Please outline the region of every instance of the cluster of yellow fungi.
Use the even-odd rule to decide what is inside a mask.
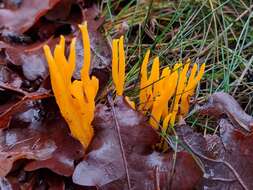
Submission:
[[[94,117],[95,105],[95,99],[99,86],[99,82],[97,78],[89,75],[91,57],[90,48],[90,44],[87,27],[87,22],[79,26],[82,34],[84,54],[83,66],[81,72],[81,80],[77,80],[71,81],[75,67],[76,55],[75,48],[76,38],[72,39],[70,46],[70,52],[67,60],[65,56],[65,40],[62,35],[60,41],[56,46],[52,55],[49,47],[45,44],[44,50],[49,67],[51,82],[56,101],[59,107],[61,113],[69,126],[72,136],[80,141],[85,148],[87,148],[93,136],[93,132],[92,121]],[[175,64],[172,70],[168,67],[163,68],[160,75],[160,66],[158,57],[154,58],[149,77],[147,71],[149,60],[150,52],[149,49],[145,55],[141,68],[140,74],[140,89],[138,110],[144,113],[151,113],[150,124],[157,130],[161,119],[163,122],[162,128],[165,132],[169,126],[174,126],[177,115],[186,116],[189,111],[190,97],[194,95],[195,89],[198,83],[204,74],[205,64],[201,65],[197,74],[198,67],[195,63],[189,72],[189,68],[191,61],[188,59],[184,65],[180,62]],[[123,95],[125,80],[125,57],[123,37],[119,39],[114,39],[112,43],[112,77],[114,85],[116,89],[116,93],[119,97]],[[135,103],[131,101],[126,97],[127,101],[134,110],[135,108]]]
[[[194,95],[195,89],[198,83],[204,74],[205,64],[201,65],[198,74],[197,72],[198,66],[195,62],[189,73],[189,68],[191,61],[189,58],[184,65],[180,62],[175,64],[172,70],[168,67],[163,68],[160,76],[160,65],[158,56],[154,58],[150,74],[148,77],[148,72],[147,70],[149,61],[150,51],[149,49],[145,55],[141,68],[140,75],[140,84],[139,105],[138,110],[144,113],[151,112],[150,123],[156,130],[159,126],[161,118],[163,121],[162,129],[166,132],[168,125],[174,126],[176,120],[176,116],[186,116],[189,111],[190,101],[190,97]],[[119,41],[118,39],[113,40],[112,57],[112,71],[113,81],[116,88],[116,92],[120,97],[123,93],[125,76],[125,57],[123,45],[123,37],[121,37]],[[135,108],[135,104],[126,97],[126,99],[132,108]]]
[[[83,67],[81,71],[81,80],[74,80],[72,83],[71,80],[75,67],[76,55],[75,48],[76,38],[72,39],[70,46],[70,51],[68,59],[66,59],[65,54],[65,40],[63,36],[58,44],[55,48],[52,56],[50,49],[47,45],[44,46],[44,50],[49,67],[52,88],[57,103],[60,109],[61,114],[65,119],[71,131],[72,136],[80,141],[85,148],[87,148],[93,136],[93,127],[90,125],[94,117],[95,105],[95,99],[99,86],[99,82],[97,78],[93,76],[90,78],[89,74],[90,66],[90,45],[87,27],[87,23],[83,23],[85,24],[79,26],[82,34],[83,43],[84,55]]]
[[[189,71],[189,67],[191,62],[189,58],[184,65],[180,62],[175,64],[172,70],[168,67],[164,67],[160,76],[159,58],[157,57],[154,59],[150,75],[151,76],[147,77],[147,66],[150,52],[148,51],[145,56],[141,69],[140,96],[139,95],[140,105],[140,110],[145,112],[150,110],[151,114],[150,123],[153,127],[157,129],[162,118],[163,122],[162,128],[165,132],[169,126],[174,126],[176,120],[176,116],[186,116],[189,111],[190,101],[190,97],[194,95],[195,88],[202,77],[204,73],[205,68],[205,64],[201,65],[198,74],[197,71],[197,64],[195,63],[192,68],[190,72]],[[189,78],[187,74],[189,74]]]

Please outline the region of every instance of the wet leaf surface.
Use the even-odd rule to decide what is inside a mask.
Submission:
[[[6,30],[19,33],[21,34],[28,30],[35,22],[49,10],[55,6],[59,1],[60,0],[43,0],[45,1],[37,0],[32,0],[34,1],[26,0],[22,0],[17,4],[6,4],[5,3],[6,7],[2,9],[0,9],[0,16],[1,30]]]
[[[202,135],[195,132],[187,126],[182,126],[178,128],[178,133],[183,143],[202,161],[205,171],[204,177],[202,182],[201,189],[213,190],[224,189],[252,189],[253,171],[253,150],[251,145],[253,140],[252,133],[246,133],[244,129],[237,123],[233,123],[235,116],[237,121],[244,121],[245,126],[249,126],[253,118],[245,113],[236,101],[229,95],[223,93],[219,93],[211,96],[213,98],[210,105],[210,99],[208,104],[200,108],[200,110],[205,110],[205,114],[211,115],[216,110],[217,115],[226,114],[218,120],[219,135],[209,135],[205,137]]]
[[[139,113],[131,109],[122,97],[118,97],[113,107],[109,108],[104,105],[98,106],[94,123],[95,133],[96,135],[90,147],[90,151],[84,160],[77,166],[73,175],[73,181],[79,185],[90,186],[98,186],[102,189],[128,189],[129,184],[132,189],[161,189],[182,189],[191,189],[195,187],[202,174],[191,155],[185,152],[178,152],[175,169],[173,172],[173,152],[166,154],[162,154],[152,150],[152,146],[159,141],[159,136],[147,122],[145,117]],[[118,135],[116,131],[117,124],[119,128],[123,146],[121,147]],[[124,152],[126,163],[122,153]],[[184,184],[181,184],[181,180],[184,180]],[[126,177],[128,172],[129,181]]]
[[[36,102],[29,102],[34,106],[21,114],[16,115],[14,119],[12,120],[9,128],[1,132],[0,153],[0,175],[4,176],[10,172],[16,160],[25,159],[33,160],[25,165],[25,170],[30,171],[36,170],[42,168],[47,168],[59,174],[59,175],[68,176],[72,175],[74,168],[74,161],[82,158],[84,151],[80,143],[71,137],[68,131],[66,124],[58,114],[52,118],[42,119],[40,116],[40,108],[36,106]]]
[[[41,43],[36,43],[31,45],[21,46],[12,46],[8,44],[2,43],[2,48],[5,48],[6,59],[11,63],[18,66],[21,66],[24,75],[27,80],[33,81],[40,78],[45,79],[48,75],[48,67],[44,54],[42,47],[46,44],[53,48],[56,44],[58,41],[58,39],[50,39],[46,41]]]
[[[2,105],[0,105],[0,129],[3,128],[8,128],[11,120],[13,116],[17,113],[21,113],[24,112],[32,106],[29,105],[29,101],[34,100],[38,100],[46,98],[51,96],[48,91],[43,91],[45,92],[38,92],[27,94],[21,99],[16,98]]]
[[[233,124],[234,125],[244,129],[249,132],[253,126],[253,118],[249,115],[243,111],[243,110],[239,104],[233,97],[226,93],[220,92],[216,93],[215,93],[210,96],[207,103],[199,108],[199,113],[204,114],[220,118],[225,115]]]

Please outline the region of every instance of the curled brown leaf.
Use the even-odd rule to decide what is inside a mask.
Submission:
[[[234,125],[242,128],[249,132],[250,132],[252,127],[253,127],[253,119],[251,116],[244,112],[244,111],[238,103],[233,97],[226,93],[221,92],[217,92],[217,93],[212,94],[209,98],[207,103],[197,109],[202,114],[213,116],[220,118],[222,115],[226,115]]]

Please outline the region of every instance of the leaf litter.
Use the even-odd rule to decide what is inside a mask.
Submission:
[[[237,102],[232,97],[225,93],[216,93],[211,95],[207,103],[197,109],[200,114],[213,116],[217,119],[218,133],[204,136],[186,125],[177,126],[176,129],[181,147],[177,150],[169,147],[165,153],[154,148],[160,141],[160,135],[149,125],[147,117],[132,108],[123,97],[117,97],[113,100],[109,98],[108,102],[104,104],[97,104],[93,123],[95,134],[90,145],[85,151],[80,143],[71,136],[65,121],[62,117],[49,90],[48,79],[49,75],[47,66],[41,46],[48,43],[51,49],[59,42],[60,35],[64,35],[66,39],[68,52],[71,37],[77,37],[76,51],[79,52],[76,61],[77,66],[74,76],[75,80],[80,78],[81,65],[84,56],[80,33],[77,29],[77,25],[87,19],[89,27],[89,34],[91,38],[91,68],[90,73],[96,76],[100,82],[99,88],[103,89],[109,80],[109,73],[111,65],[111,49],[100,29],[104,20],[96,6],[85,6],[79,1],[62,1],[54,0],[30,2],[26,0],[20,1],[4,1],[4,6],[0,11],[0,51],[4,56],[0,63],[0,183],[0,189],[35,189],[39,187],[43,189],[91,189],[95,187],[102,189],[222,189],[252,189],[252,165],[251,134],[253,123],[253,118],[244,112]]]
[[[219,132],[218,134],[203,136],[195,132],[187,126],[182,126],[178,128],[178,133],[183,144],[185,144],[203,163],[205,171],[202,182],[201,187],[205,189],[240,189],[247,190],[253,188],[251,183],[253,175],[251,165],[252,167],[252,149],[250,145],[252,140],[252,117],[245,113],[232,96],[224,93],[215,93],[209,97],[209,101],[198,109],[202,111],[200,112],[214,116],[214,115],[218,116],[217,121]]]
[[[163,154],[152,150],[152,146],[159,142],[159,136],[149,124],[145,117],[131,108],[122,97],[117,97],[111,108],[104,105],[98,105],[94,121],[95,133],[96,135],[90,147],[90,151],[85,159],[78,164],[73,175],[73,182],[85,186],[97,186],[102,189],[129,189],[157,189],[159,186],[159,189],[193,189],[201,178],[201,171],[190,154],[186,152],[181,152],[177,153],[177,157],[175,169],[173,172],[173,152]],[[115,129],[118,126],[122,142],[122,148],[119,140],[118,135]],[[180,184],[183,179],[185,184]]]

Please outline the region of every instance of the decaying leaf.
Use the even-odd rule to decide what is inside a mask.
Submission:
[[[23,80],[22,82],[22,77],[17,73],[14,72],[6,66],[4,65],[0,65],[0,84],[5,84],[13,88],[19,89],[21,87]]]
[[[40,109],[35,106],[23,113],[16,116],[12,121],[9,129],[2,131],[0,135],[0,176],[6,176],[11,170],[13,165],[17,160],[24,159],[33,160],[24,167],[28,171],[32,171],[41,168],[47,168],[61,175],[68,176],[72,175],[74,168],[74,161],[80,159],[84,153],[81,144],[70,136],[65,123],[60,116],[56,114],[53,119],[40,119],[39,112],[40,114]]]
[[[242,128],[246,130],[246,131],[250,131],[253,126],[253,118],[249,115],[243,111],[243,110],[238,103],[233,97],[226,93],[220,92],[217,93],[215,93],[210,96],[207,103],[199,108],[199,112],[202,114],[208,115],[220,118],[223,114],[224,115],[229,118],[229,119],[233,124],[234,125]]]
[[[21,66],[24,75],[27,80],[33,81],[40,78],[45,79],[48,75],[48,68],[46,60],[44,56],[43,48],[43,45],[47,44],[51,47],[55,46],[55,45],[59,40],[58,38],[54,39],[50,39],[41,43],[42,42],[35,43],[31,45],[18,46],[14,46],[4,43],[1,44],[0,47],[5,49],[5,53],[6,57],[7,60],[14,65],[19,66]]]
[[[64,182],[64,178],[53,173],[48,170],[38,170],[34,172],[29,173],[22,170],[19,171],[21,172],[12,173],[12,174],[5,177],[0,177],[0,189],[7,190],[11,190],[40,189],[58,190],[62,190],[66,189],[66,186]]]
[[[32,0],[34,1],[26,0],[22,0],[17,6],[13,7],[8,7],[1,9],[0,10],[0,16],[1,30],[4,30],[3,29],[19,33],[23,33],[29,29],[35,22],[49,10],[57,4],[60,0],[42,0],[44,1],[38,0]]]
[[[9,102],[11,103],[7,104],[9,103],[0,106],[0,129],[7,128],[9,127],[10,122],[12,118],[15,114],[24,112],[28,110],[30,108],[29,101],[41,100],[42,99],[50,97],[50,95],[48,91],[41,92],[29,93],[28,93],[20,99],[16,98]],[[4,108],[6,109],[3,109]]]
[[[248,126],[251,132],[250,123],[253,118],[245,113],[236,101],[230,96],[224,93],[215,93],[210,98],[207,104],[200,108],[206,114],[213,115],[213,113],[219,116],[218,124],[219,128],[219,135],[209,135],[204,137],[200,134],[193,132],[193,130],[187,126],[178,128],[178,133],[180,136],[183,143],[202,161],[205,171],[204,177],[201,185],[201,189],[213,190],[224,189],[237,189],[248,190],[253,188],[252,182],[253,178],[253,149],[251,145],[253,142],[252,134],[246,133],[245,128],[240,127],[240,123],[232,123],[235,121],[243,122],[244,126]],[[223,119],[221,116],[223,113]]]
[[[164,154],[153,151],[152,146],[159,141],[159,136],[148,123],[146,118],[141,114],[132,109],[127,103],[124,98],[119,96],[112,107],[108,107],[104,105],[97,106],[96,115],[95,119],[93,123],[96,135],[90,146],[90,151],[82,162],[78,164],[73,175],[73,179],[74,183],[85,186],[96,186],[102,189],[128,189],[129,185],[133,189],[191,189],[196,186],[202,174],[198,166],[195,162],[191,155],[185,152],[178,152],[176,161],[175,170],[173,172],[173,152]],[[119,134],[122,140],[122,148],[120,145]],[[120,133],[117,133],[118,126]]]

